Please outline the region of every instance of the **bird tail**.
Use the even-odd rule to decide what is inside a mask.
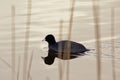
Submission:
[[[95,51],[95,49],[86,49],[86,51]]]

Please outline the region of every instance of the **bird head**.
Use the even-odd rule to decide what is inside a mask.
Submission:
[[[45,38],[45,42],[46,40],[49,44],[53,44],[56,43],[55,38],[52,34],[47,35]]]

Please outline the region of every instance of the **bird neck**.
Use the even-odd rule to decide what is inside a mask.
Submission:
[[[54,40],[48,41],[49,45],[52,45],[56,43],[55,38]]]

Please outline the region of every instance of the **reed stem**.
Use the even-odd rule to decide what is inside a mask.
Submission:
[[[29,62],[28,71],[27,76],[27,80],[31,79],[30,78],[30,74],[32,65],[33,55],[33,51],[32,51]]]
[[[29,43],[30,30],[31,18],[32,2],[32,0],[28,0],[27,7],[27,17],[26,26],[25,39],[24,53],[24,57],[23,70],[23,80],[26,80],[27,78],[27,69],[28,57]]]
[[[20,74],[20,69],[21,57],[19,56],[18,60],[18,64],[17,75],[17,80],[19,80]]]
[[[59,66],[58,64],[59,72],[59,80],[62,80],[63,76],[62,72],[63,73],[62,63],[60,59],[59,61]],[[59,39],[61,42],[62,38],[62,33],[63,25],[63,21],[60,21],[60,25],[59,34]],[[58,54],[59,58],[62,58],[62,44],[59,44],[59,56]]]
[[[100,39],[100,28],[99,21],[100,23],[99,18],[99,0],[93,0],[93,13],[95,26],[95,32],[96,42],[96,46],[97,58],[96,56],[97,60],[97,80],[101,80],[101,52],[100,47],[101,49],[101,45],[100,42],[101,44]]]
[[[113,76],[113,80],[116,80],[116,76],[115,63],[115,45],[114,47],[115,43],[114,45],[115,42],[113,38],[115,35],[115,12],[114,8],[111,8],[111,42],[112,48],[111,46],[112,59],[112,70]]]
[[[73,23],[74,9],[75,4],[75,0],[72,0],[71,2],[72,4],[71,5],[70,12],[71,10],[69,23],[68,36],[68,40],[69,40],[67,44],[67,50],[66,48],[67,52],[67,58],[70,59],[70,49],[71,43],[69,42],[71,39],[72,29]],[[67,61],[67,69],[66,73],[67,71],[66,75],[67,73],[66,80],[69,80],[69,72],[70,74],[69,70],[70,66],[70,63],[71,62]]]

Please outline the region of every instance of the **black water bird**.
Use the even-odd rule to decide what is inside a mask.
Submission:
[[[48,50],[49,48],[48,52],[48,56],[46,57],[42,57],[42,58],[46,64],[50,65],[53,64],[55,57],[65,60],[73,59],[78,57],[81,56],[85,55],[85,52],[89,51],[91,49],[88,49],[83,45],[79,43],[71,41],[65,40],[61,40],[63,41],[56,42],[55,37],[51,34],[50,34],[45,37],[45,41],[49,42],[48,43],[48,48],[49,46]],[[69,46],[70,46],[68,49],[67,45],[70,44]]]

